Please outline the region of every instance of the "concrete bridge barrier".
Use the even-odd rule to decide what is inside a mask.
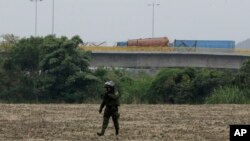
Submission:
[[[92,58],[90,65],[92,67],[111,67],[134,68],[154,68],[177,67],[189,67],[212,68],[216,68],[235,69],[239,69],[241,65],[245,60],[250,59],[249,55],[224,54],[206,53],[175,53],[171,52],[171,53],[156,52],[152,53],[146,52],[92,52],[91,56]]]

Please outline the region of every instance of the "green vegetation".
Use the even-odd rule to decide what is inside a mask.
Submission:
[[[229,76],[224,72],[215,70],[205,69],[199,69],[188,68],[184,69],[166,69],[161,71],[156,77],[151,86],[150,93],[149,91],[150,102],[153,103],[176,103],[180,104],[195,103],[204,103],[204,98],[215,88],[222,85],[226,85],[231,82],[232,78]]]
[[[250,104],[250,95],[246,94],[249,93],[245,90],[242,91],[242,90],[235,86],[231,86],[233,87],[219,87],[219,88],[214,90],[209,97],[206,98],[206,103],[209,104]]]
[[[239,86],[240,88],[245,89],[250,89],[250,60],[246,61],[245,61],[241,67],[239,72],[235,79],[235,84]]]
[[[18,41],[9,52],[9,55],[1,62],[0,81],[1,85],[0,100],[8,102],[71,102],[69,103],[78,102],[83,102],[89,94],[87,90],[89,85],[96,83],[100,80],[93,75],[88,68],[89,57],[87,52],[78,49],[78,44],[82,42],[80,38],[76,36],[71,39],[65,37],[57,38],[53,36],[48,36],[44,38],[37,37],[25,38]]]
[[[58,38],[54,36],[24,38],[19,39],[13,35],[6,35],[0,45],[6,47],[1,50],[7,54],[0,56],[0,101],[10,103],[95,103],[100,101],[100,95],[105,92],[103,85],[105,81],[112,80],[116,83],[116,89],[120,94],[122,103],[133,103],[137,104],[142,103],[149,103],[153,104],[164,103],[189,104],[199,104],[206,103],[210,104],[223,103],[235,103],[250,104],[250,61],[246,61],[242,66],[240,70],[236,73],[213,69],[183,68],[174,68],[162,69],[157,75],[153,76],[142,72],[136,73],[132,73],[123,69],[107,68],[99,68],[95,70],[90,70],[89,67],[90,54],[77,46],[83,42],[77,35],[70,39],[63,37]]]

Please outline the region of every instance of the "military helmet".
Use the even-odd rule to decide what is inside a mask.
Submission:
[[[112,81],[109,81],[105,82],[105,87],[115,87],[115,83]]]

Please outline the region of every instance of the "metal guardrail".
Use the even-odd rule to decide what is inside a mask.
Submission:
[[[105,46],[97,47],[90,47],[83,46],[79,47],[81,48],[88,51],[97,52],[170,52],[184,52],[201,53],[226,53],[235,54],[250,55],[250,50],[238,49],[224,49],[206,48],[196,48],[178,47],[109,47]]]

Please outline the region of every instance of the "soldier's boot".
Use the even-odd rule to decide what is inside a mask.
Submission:
[[[102,131],[101,132],[97,132],[98,137],[99,136],[103,136],[105,132],[106,131],[102,129]]]
[[[116,136],[117,135],[119,135],[119,125],[115,125]]]
[[[111,118],[113,118],[113,120],[116,133],[116,135],[119,135],[119,123],[118,119],[119,121],[119,116],[115,116]]]
[[[98,132],[97,135],[99,136],[103,136],[107,127],[109,122],[109,118],[104,118],[103,121],[103,123],[101,132]]]
[[[116,125],[115,124],[116,137],[116,141],[120,140],[119,139],[119,124],[118,126]]]

